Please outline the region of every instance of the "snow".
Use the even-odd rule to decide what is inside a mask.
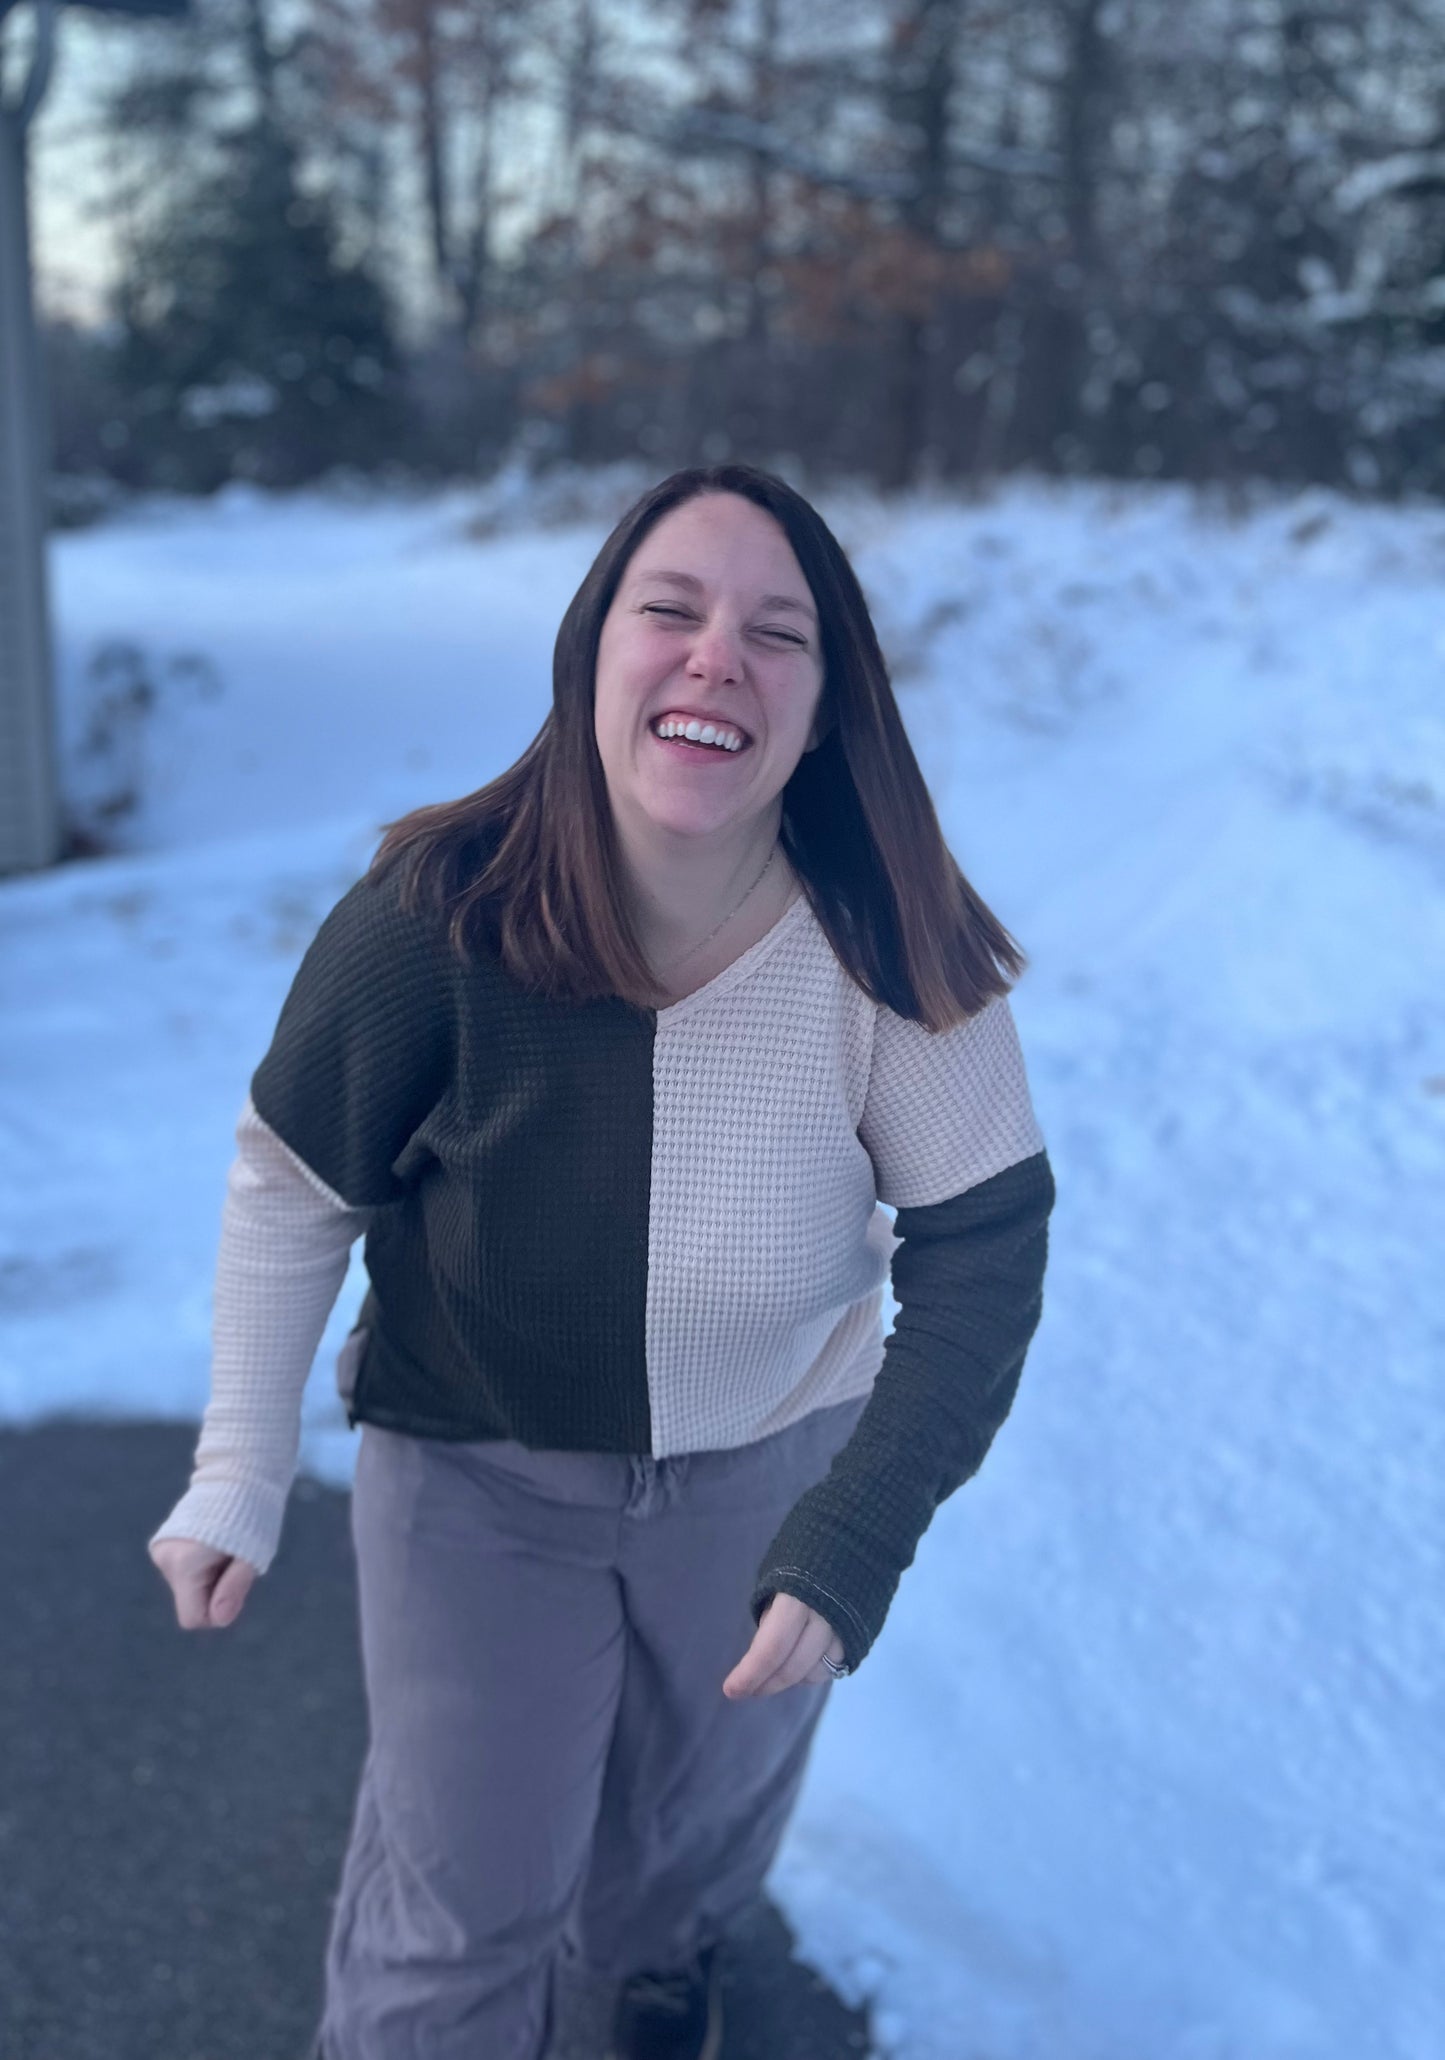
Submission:
[[[1178,489],[1018,484],[980,501],[839,494],[824,505],[857,562],[898,670],[900,699],[955,851],[1032,956],[1016,1005],[1060,1188],[1045,1318],[1012,1415],[979,1477],[939,1512],[868,1665],[836,1692],[773,1884],[809,1956],[849,1997],[872,1999],[881,2051],[910,2060],[1435,2060],[1445,2049],[1437,1944],[1445,1934],[1445,1666],[1438,1629],[1445,1565],[1440,1376],[1445,1317],[1436,1250],[1445,1190],[1445,604],[1445,512],[1263,494],[1234,513]],[[202,508],[157,503],[56,544],[54,574],[67,735],[74,751],[89,660],[102,642],[129,642],[162,685],[124,855],[0,886],[0,1130],[9,1177],[0,1196],[0,1414],[197,1415],[205,1395],[210,1271],[232,1123],[303,944],[396,812],[478,784],[518,753],[546,709],[555,626],[624,492],[616,479],[543,511],[516,487],[412,501],[228,495]],[[323,1356],[307,1395],[304,1464],[343,1481],[353,1458]],[[191,653],[211,661],[219,695],[169,693]],[[339,1344],[362,1287],[357,1264],[327,1338]]]
[[[1366,207],[1378,200],[1415,189],[1433,191],[1445,178],[1445,150],[1408,150],[1392,153],[1376,161],[1359,165],[1342,180],[1335,193],[1335,202],[1340,211],[1351,212]]]

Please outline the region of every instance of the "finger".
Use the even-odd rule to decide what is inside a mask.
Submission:
[[[174,1598],[178,1623],[183,1630],[206,1628],[209,1615],[210,1582],[194,1573],[177,1570],[168,1574]]]
[[[793,1651],[806,1628],[808,1611],[792,1597],[775,1594],[766,1607],[749,1648],[723,1684],[724,1694],[734,1698],[757,1694]]]
[[[214,1574],[214,1563],[193,1541],[166,1539],[147,1545],[148,1555],[171,1593],[178,1623],[182,1629],[202,1628],[207,1620],[210,1587]]]
[[[805,1684],[810,1685],[827,1686],[840,1677],[835,1675],[820,1661],[804,1678]],[[831,1653],[828,1657],[835,1657]]]
[[[791,1654],[759,1692],[763,1695],[772,1695],[813,1680],[820,1672],[826,1673],[821,1664],[822,1655],[834,1638],[831,1628],[814,1616]]]
[[[789,1635],[786,1644],[765,1645],[759,1637],[745,1659],[742,1692],[760,1696],[775,1694],[802,1681],[818,1662],[834,1636],[831,1627],[813,1611],[793,1597],[780,1595],[769,1608],[786,1619]]]
[[[814,1662],[801,1678],[803,1685],[827,1686],[838,1677],[827,1662],[840,1665],[847,1659],[844,1645],[830,1623],[815,1612],[813,1620],[821,1629],[825,1641],[821,1650],[814,1654]]]
[[[226,1565],[209,1596],[209,1621],[213,1626],[224,1627],[238,1616],[256,1576],[256,1569],[248,1561],[234,1557]]]

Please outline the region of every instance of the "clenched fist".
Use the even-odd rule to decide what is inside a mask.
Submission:
[[[252,1563],[197,1541],[179,1538],[165,1538],[149,1546],[149,1555],[174,1594],[178,1623],[182,1629],[222,1628],[234,1622],[258,1573]]]

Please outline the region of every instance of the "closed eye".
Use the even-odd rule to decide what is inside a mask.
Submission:
[[[641,612],[671,619],[684,621],[692,619],[687,611],[665,604],[645,604]],[[758,633],[783,641],[796,648],[806,648],[806,640],[787,629],[768,627]]]

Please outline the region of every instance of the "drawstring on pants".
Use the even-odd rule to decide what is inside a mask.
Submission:
[[[678,1499],[686,1484],[692,1454],[681,1454],[669,1457],[629,1455],[630,1478],[627,1498],[623,1511],[623,1516],[645,1518],[671,1507]]]

